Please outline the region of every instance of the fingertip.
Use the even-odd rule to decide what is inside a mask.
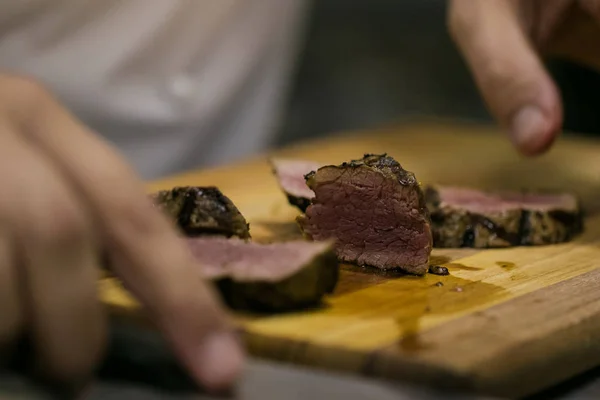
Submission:
[[[225,332],[217,332],[206,336],[200,345],[188,353],[189,361],[192,366],[192,372],[205,389],[210,392],[217,393],[230,390],[234,385],[242,372],[245,358],[242,346],[233,333],[227,331]]]
[[[517,111],[513,117],[510,126],[509,135],[515,147],[523,154],[529,156],[534,155],[544,146],[547,139],[547,134],[549,127],[548,119],[538,107],[534,105],[526,105]]]
[[[513,115],[509,127],[509,136],[513,144],[522,155],[531,157],[543,154],[551,147],[560,131],[562,123],[561,112],[553,108],[549,111],[545,111],[544,108],[537,105],[528,104],[520,107]]]
[[[245,358],[242,346],[236,335],[229,317],[208,286],[202,284],[199,288],[194,284],[193,301],[180,299],[173,302],[166,301],[161,305],[172,304],[163,309],[162,317],[159,323],[163,328],[166,335],[181,362],[195,382],[204,390],[210,393],[221,393],[226,392],[233,387],[242,370]]]

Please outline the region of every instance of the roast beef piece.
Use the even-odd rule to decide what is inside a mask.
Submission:
[[[271,163],[273,171],[281,188],[286,195],[289,203],[297,207],[304,213],[314,195],[313,191],[306,185],[305,175],[318,169],[321,165],[313,161],[296,160],[272,159]]]
[[[177,222],[178,227],[188,236],[205,235],[218,235],[228,237],[238,237],[244,239],[250,239],[249,226],[244,217],[230,199],[221,193],[217,187],[197,187],[185,186],[157,192],[151,195],[154,203],[162,209]]]
[[[325,294],[332,293],[337,283],[339,272],[337,259],[330,243],[299,241],[264,244],[249,242],[234,238],[228,239],[216,237],[187,238],[194,256],[200,261],[203,277],[214,281],[225,302],[232,308],[236,309],[256,311],[285,311],[317,305]]]
[[[480,248],[503,247],[522,245],[540,245],[558,243],[568,241],[583,230],[583,218],[577,199],[574,195],[559,193],[496,193],[467,188],[436,186],[432,186],[425,189],[427,206],[430,214],[435,247],[469,247]]]
[[[399,268],[407,272],[420,275],[427,273],[429,256],[432,248],[432,238],[423,194],[413,173],[404,170],[398,162],[386,155],[367,155],[361,159],[338,165],[325,166],[307,175],[306,182],[315,195],[305,214],[299,217],[298,221],[304,233],[316,241],[334,239],[337,256],[342,261],[386,269]]]

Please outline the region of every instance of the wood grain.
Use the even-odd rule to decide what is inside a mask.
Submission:
[[[250,352],[257,356],[385,378],[414,380],[433,385],[460,387],[493,394],[520,395],[539,389],[600,362],[600,293],[598,289],[600,250],[600,215],[594,215],[599,208],[600,172],[600,144],[593,140],[576,137],[561,140],[548,155],[532,160],[520,159],[499,132],[483,126],[445,122],[408,123],[379,131],[337,136],[280,150],[276,156],[307,158],[322,162],[337,163],[369,153],[387,152],[416,174],[422,182],[461,184],[492,188],[549,188],[573,191],[581,197],[588,212],[585,233],[574,242],[552,246],[487,250],[434,250],[431,261],[449,267],[451,276],[411,277],[396,273],[385,273],[344,265],[337,291],[317,310],[270,316],[236,315]],[[298,212],[288,204],[272,176],[266,157],[258,157],[237,164],[186,174],[150,184],[149,191],[180,185],[216,185],[235,202],[249,221],[254,240],[286,240],[300,235],[294,221]],[[114,311],[128,318],[143,318],[143,313],[136,302],[112,280],[100,282],[101,297]]]
[[[477,312],[430,330],[418,337],[418,347],[403,345],[401,341],[375,353],[369,373],[376,376],[401,377],[412,369],[403,360],[421,365],[420,375],[412,378],[426,383],[434,381],[449,388],[458,388],[489,392],[499,396],[521,396],[534,392],[539,388],[567,378],[596,365],[600,356],[600,342],[598,335],[600,326],[600,270],[595,270],[579,276],[510,300],[500,305]],[[429,365],[435,368],[422,368]]]

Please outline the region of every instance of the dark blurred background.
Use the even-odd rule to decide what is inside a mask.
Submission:
[[[377,0],[359,1],[337,0],[314,0],[303,51],[300,58],[286,116],[282,126],[278,146],[295,140],[319,136],[338,131],[378,127],[416,116],[437,116],[491,122],[467,69],[448,35],[445,22],[446,0]],[[596,73],[569,63],[556,60],[549,63],[549,69],[557,80],[565,101],[565,129],[585,133],[600,133],[599,101],[600,83]]]

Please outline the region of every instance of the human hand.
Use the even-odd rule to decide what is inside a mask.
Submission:
[[[0,222],[0,344],[9,351],[21,334],[27,333],[31,339],[38,365],[46,377],[65,384],[80,384],[88,379],[102,356],[106,337],[106,316],[97,296],[97,279],[100,271],[99,254],[107,254],[113,271],[145,306],[153,320],[163,332],[179,358],[199,384],[210,390],[224,389],[232,383],[241,369],[243,354],[234,336],[228,319],[212,291],[200,278],[197,265],[172,224],[152,204],[137,177],[111,146],[103,141],[72,116],[43,87],[24,78],[0,74]]]
[[[600,68],[600,6],[600,0],[487,0],[483,1],[461,0],[451,0],[449,5],[448,22],[451,34],[474,76],[475,81],[492,114],[508,134],[515,147],[522,153],[530,156],[543,153],[551,146],[562,126],[563,114],[559,91],[543,65],[541,57],[545,55],[560,55],[594,67]]]

